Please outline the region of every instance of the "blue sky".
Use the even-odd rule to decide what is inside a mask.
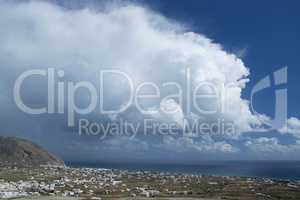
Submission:
[[[300,3],[296,1],[250,1],[246,2],[236,1],[155,1],[117,1],[111,2],[95,1],[16,1],[8,4],[0,2],[1,43],[0,54],[0,111],[1,135],[18,136],[30,139],[38,143],[67,160],[118,160],[161,161],[168,157],[170,162],[179,161],[196,162],[207,159],[219,160],[258,159],[299,159],[300,145],[300,119],[298,101],[298,86],[297,82],[299,73],[297,55],[300,50],[300,14],[298,10]],[[173,122],[179,124],[180,119],[185,117],[199,120],[203,123],[213,124],[220,118],[229,123],[233,123],[239,133],[232,135],[213,136],[209,133],[199,138],[145,135],[140,131],[137,137],[130,139],[126,137],[109,137],[102,140],[98,136],[78,134],[78,125],[68,128],[68,114],[52,114],[30,115],[21,111],[14,100],[13,91],[15,81],[23,72],[34,69],[47,70],[50,66],[57,70],[64,70],[65,76],[57,79],[61,81],[88,81],[98,84],[96,75],[100,69],[117,69],[108,66],[118,66],[139,81],[152,81],[158,84],[168,81],[178,80],[182,83],[183,78],[181,73],[185,66],[191,64],[195,84],[200,80],[215,84],[233,82],[235,86],[229,93],[229,112],[206,116],[195,113],[187,116],[180,111],[184,110],[176,100],[149,103],[152,109],[159,108],[159,112],[154,115],[143,115],[131,107],[123,113],[116,115],[100,115],[95,110],[87,115],[75,114],[75,124],[82,118],[101,124],[107,124],[122,119],[138,122],[147,118],[154,119],[160,123]],[[261,121],[262,116],[257,116],[247,104],[253,87],[262,79],[283,67],[288,67],[288,83],[279,87],[288,89],[288,117],[286,126],[268,131]],[[35,108],[45,105],[47,101],[47,86],[42,77],[30,81],[23,86],[21,94],[27,104]],[[264,115],[268,122],[275,116],[275,91],[278,87],[272,86],[258,93],[255,97],[254,106],[256,111]],[[123,84],[117,84],[120,80],[112,79],[108,86],[109,91],[105,96],[109,102],[108,107],[124,102],[129,91]],[[75,97],[77,104],[83,107],[90,101],[87,91],[80,91]],[[169,115],[160,110],[164,107],[179,108],[179,112]],[[212,106],[210,101],[201,104]]]
[[[251,1],[244,2],[238,1],[229,1],[225,2],[215,1],[193,1],[193,0],[186,2],[176,1],[143,1],[148,5],[168,17],[188,24],[193,31],[204,34],[221,44],[226,49],[233,52],[243,51],[243,60],[247,67],[249,67],[251,72],[251,79],[246,89],[243,93],[245,97],[249,97],[249,89],[259,80],[268,74],[283,66],[288,66],[289,70],[289,82],[288,86],[289,92],[289,114],[292,116],[299,116],[298,95],[298,87],[297,83],[299,73],[298,68],[299,63],[298,56],[300,45],[299,35],[300,31],[299,20],[300,22],[300,15],[298,10],[300,3],[297,1]],[[259,106],[263,109],[271,110],[265,107],[272,106],[265,101],[260,101]]]

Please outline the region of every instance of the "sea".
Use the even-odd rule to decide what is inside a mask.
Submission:
[[[127,163],[105,162],[66,162],[67,166],[78,168],[83,167],[94,168],[117,169],[121,170],[138,171],[149,171],[162,172],[177,173],[198,175],[217,176],[230,176],[247,177],[264,178],[268,178],[276,180],[285,180],[300,181],[300,161],[205,161],[195,164],[180,164],[144,163]]]

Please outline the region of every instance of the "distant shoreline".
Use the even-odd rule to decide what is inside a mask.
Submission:
[[[192,175],[216,176],[243,177],[248,177],[262,179],[266,178],[279,181],[285,181],[289,180],[296,181],[300,180],[300,161],[230,161],[206,161],[200,164],[166,164],[144,163],[128,163],[106,162],[81,162],[65,161],[66,165],[70,167],[79,168],[97,168],[134,171],[148,171],[155,172],[176,173]]]

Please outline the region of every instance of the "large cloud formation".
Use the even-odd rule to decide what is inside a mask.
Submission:
[[[241,98],[241,93],[248,79],[249,71],[242,61],[236,55],[226,52],[222,47],[203,35],[185,31],[184,26],[168,19],[146,8],[132,4],[120,6],[106,6],[101,10],[82,9],[71,10],[49,3],[32,1],[24,3],[0,3],[0,49],[1,71],[0,77],[3,83],[0,89],[5,91],[0,99],[1,109],[5,110],[2,99],[13,101],[10,95],[15,77],[27,69],[52,67],[65,70],[65,77],[70,81],[87,80],[97,85],[97,72],[102,69],[120,69],[125,72],[133,79],[135,86],[146,81],[150,81],[158,85],[172,80],[184,86],[186,79],[186,67],[190,69],[192,76],[188,78],[194,88],[205,81],[222,91],[214,100],[209,99],[198,102],[204,109],[218,108],[213,114],[204,115],[193,108],[187,117],[201,119],[202,122],[213,123],[221,117],[226,122],[232,122],[236,131],[234,135],[224,135],[217,139],[211,136],[208,140],[195,141],[189,138],[179,138],[177,142],[173,137],[168,136],[163,139],[162,144],[154,146],[170,149],[170,146],[183,147],[187,146],[189,150],[205,152],[238,152],[238,149],[224,141],[239,138],[241,133],[251,131],[253,125],[260,125],[258,118],[252,114],[249,108],[248,101]],[[161,121],[174,121],[182,127],[181,119],[184,118],[184,106],[187,102],[180,103],[179,99],[172,99],[166,100],[152,100],[148,109],[160,108],[152,117]],[[124,104],[128,90],[128,85],[113,77],[104,88],[109,89],[105,97],[112,106]],[[23,89],[29,103],[41,105],[44,101],[43,96],[36,93],[43,91],[43,85],[34,83]],[[177,112],[169,115],[161,110],[165,108],[178,108]],[[205,94],[212,94],[212,88],[204,87],[199,91]],[[119,144],[115,138],[104,143],[108,145]],[[76,101],[87,101],[86,96],[82,95]],[[170,91],[162,88],[162,96],[166,96]],[[224,108],[220,111],[219,106],[223,104]],[[135,138],[134,145],[139,141]],[[127,117],[126,110],[123,116]]]

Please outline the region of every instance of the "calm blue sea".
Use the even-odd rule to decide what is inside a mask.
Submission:
[[[226,176],[236,176],[253,177],[266,178],[292,180],[300,180],[300,161],[206,161],[199,164],[166,164],[124,163],[104,163],[74,162],[66,162],[67,165],[73,167],[105,168],[112,169],[130,170],[132,171],[143,170],[150,171],[169,172],[173,173],[175,172],[189,174],[205,175]]]

